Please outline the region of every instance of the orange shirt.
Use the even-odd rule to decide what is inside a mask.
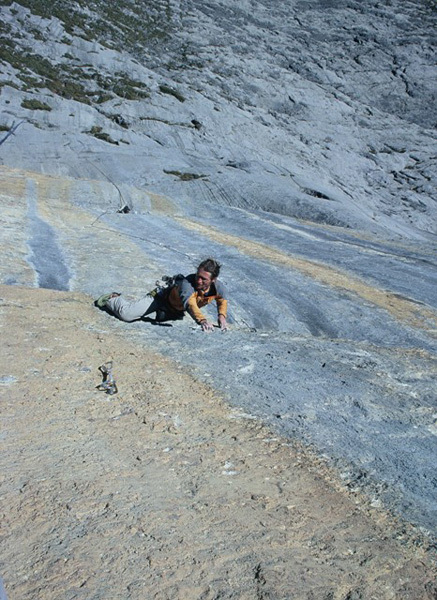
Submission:
[[[218,315],[227,316],[227,306],[226,291],[224,285],[218,280],[213,281],[208,291],[204,292],[195,290],[195,273],[177,280],[168,297],[168,302],[172,309],[179,311],[187,311],[194,320],[198,323],[207,319],[199,309],[204,306],[216,300]]]

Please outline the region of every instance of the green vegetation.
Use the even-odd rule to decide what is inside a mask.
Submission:
[[[33,77],[25,75],[20,75],[20,80],[25,84],[24,89],[29,89],[33,88],[33,89],[42,87],[41,83],[42,83],[40,79],[37,79]]]
[[[204,62],[197,57],[195,49],[190,48],[190,47],[187,43],[183,43],[179,49],[178,54],[175,53],[172,59],[166,65],[169,70],[184,70],[188,68],[202,70],[205,66]]]
[[[172,170],[165,170],[164,168],[164,173],[176,176],[183,181],[189,181],[204,178],[208,177],[206,175],[202,175],[185,172],[176,171]]]
[[[180,92],[173,88],[167,85],[160,85],[159,88],[162,93],[168,94],[173,96],[179,100],[181,102],[185,102],[185,98]]]
[[[33,28],[34,29],[30,29],[29,31],[33,36],[36,40],[43,41],[43,42],[47,40],[46,39],[43,34],[39,29]]]
[[[114,97],[112,94],[106,93],[99,93],[97,97],[98,98],[93,99],[96,104],[101,104],[110,100]]]
[[[0,40],[0,60],[7,62],[13,67],[19,71],[19,77],[24,84],[23,89],[25,90],[30,87],[37,88],[45,88],[63,97],[72,98],[85,103],[90,104],[88,96],[89,94],[80,83],[70,76],[71,68],[63,65],[54,66],[46,59],[36,54],[32,54],[28,51],[24,51],[16,50],[8,39],[4,38]]]
[[[102,110],[99,110],[99,112],[112,121],[121,127],[125,129],[129,129],[129,124],[122,115],[118,114],[114,114],[106,113]]]
[[[171,28],[171,15],[170,0],[143,0],[139,2],[132,0],[119,0],[115,3],[104,0],[77,0],[73,4],[68,0],[58,0],[52,3],[45,0],[17,0],[17,3],[27,8],[34,14],[49,19],[56,17],[63,23],[66,33],[76,35],[85,39],[98,41],[107,46],[118,47],[122,46],[131,51],[143,49],[150,41],[168,39]],[[0,0],[0,6],[10,6],[14,0]],[[89,9],[93,11],[93,19],[89,15]]]
[[[124,98],[128,100],[135,100],[144,99],[150,97],[149,93],[142,82],[129,79],[125,74],[121,73],[117,73],[116,75],[118,78],[116,82],[111,85],[113,85],[112,90],[117,96]]]
[[[118,72],[113,76],[104,76],[91,67],[87,71],[85,65],[79,67],[66,64],[54,65],[48,60],[39,55],[24,51],[16,50],[7,38],[0,39],[0,60],[7,62],[19,71],[19,77],[24,84],[23,89],[26,90],[30,88],[48,89],[59,96],[87,104],[91,104],[91,96],[97,104],[105,102],[116,96],[129,100],[135,100],[144,99],[150,96],[149,92],[142,82],[130,79],[125,73]],[[89,82],[88,87],[85,82]]]
[[[89,96],[93,94],[87,91],[81,83],[73,79],[65,79],[61,76],[51,79],[53,80],[46,80],[46,87],[55,94],[68,99],[72,99],[87,104],[91,104]]]
[[[5,86],[7,86],[11,87],[15,89],[20,89],[20,87],[15,83],[9,80],[5,80],[0,82],[0,89]]]
[[[48,104],[38,101],[40,100],[32,99],[25,99],[21,102],[21,106],[24,108],[32,110],[40,110],[51,111],[52,109]]]
[[[113,144],[118,145],[117,141],[112,139],[109,134],[102,131],[102,127],[98,126],[93,126],[91,130],[84,132],[90,134],[99,139],[107,142]]]
[[[54,63],[33,51],[32,38],[45,41],[50,34],[43,21],[37,29],[32,20],[20,17],[21,28],[25,35],[13,30],[10,24],[0,21],[0,62],[9,63],[16,71],[21,84],[10,84],[24,91],[46,89],[59,96],[87,104],[102,104],[117,97],[134,101],[150,98],[150,92],[144,83],[130,78],[127,74],[122,72],[106,74],[91,66],[78,65],[77,60],[71,51],[64,54],[64,64]],[[104,0],[77,0],[73,3],[69,0],[58,0],[54,3],[49,3],[45,0],[17,0],[16,4],[29,9],[31,13],[47,19],[58,18],[63,24],[65,32],[61,39],[63,43],[71,45],[70,35],[78,36],[118,50],[123,49],[139,57],[150,43],[168,40],[172,29],[170,0],[119,0],[115,3]],[[181,103],[186,100],[178,91],[168,86],[161,86],[161,92],[174,95]],[[0,7],[13,5],[13,0],[0,0]],[[19,38],[27,41],[17,44]]]

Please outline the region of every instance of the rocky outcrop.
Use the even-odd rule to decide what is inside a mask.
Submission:
[[[47,328],[59,338],[56,319],[68,330],[67,343],[81,342],[68,359],[79,365],[104,362],[100,349],[126,348],[119,387],[127,386],[129,412],[106,412],[107,419],[127,417],[141,431],[141,415],[154,422],[154,410],[141,412],[142,396],[150,391],[141,374],[141,395],[134,386],[145,355],[155,367],[172,373],[171,384],[159,402],[177,407],[180,391],[187,399],[199,381],[214,390],[240,419],[267,426],[281,449],[291,443],[322,456],[317,473],[329,473],[330,483],[367,512],[388,518],[392,538],[398,536],[410,548],[435,542],[435,396],[437,308],[434,44],[436,13],[434,3],[392,1],[384,6],[354,2],[234,2],[174,1],[73,3],[61,0],[52,5],[25,0],[3,3],[0,97],[0,239],[2,254],[0,281],[5,299],[4,327],[8,329],[12,312],[21,337],[14,350],[24,357],[16,376],[17,360],[11,359],[2,384],[18,398],[26,390],[26,411],[31,411],[33,389],[38,399],[48,397],[51,381],[36,373],[28,391],[21,379],[46,351]],[[230,332],[203,335],[189,318],[165,328],[142,322],[125,325],[91,307],[93,297],[114,290],[136,297],[150,291],[161,276],[190,272],[209,254],[223,262],[221,277],[230,293]],[[345,579],[343,591],[323,586],[323,597],[365,597],[365,589],[379,589],[381,597],[431,597],[436,591],[417,569],[414,589],[395,574],[414,563],[389,544],[389,561],[378,562],[388,546],[369,558],[367,544],[345,548],[319,530],[314,533],[318,556],[328,556],[334,569],[321,575],[338,580],[337,556],[365,554],[353,567],[361,586]],[[254,596],[285,597],[292,593],[271,575],[290,563],[280,557],[271,569],[251,558],[247,568],[226,571],[248,582]],[[110,501],[95,509],[97,487],[74,496],[78,536],[95,516],[103,530],[111,525]],[[28,491],[11,476],[8,500],[18,519],[31,515],[35,496],[55,498],[56,487],[29,487],[23,514],[14,496]],[[83,418],[79,426],[90,434],[87,401],[97,419],[99,404],[82,388],[79,394],[62,396],[65,406],[72,400]],[[83,564],[71,561],[70,585],[98,590],[101,580],[89,574]],[[52,343],[47,364],[52,381],[66,380],[59,343]],[[224,588],[213,581],[186,594],[218,599]],[[113,509],[126,515],[122,535],[126,550],[130,539],[128,507],[122,499]],[[60,417],[57,402],[37,414],[45,426]],[[121,427],[116,452],[130,452],[129,432]],[[294,548],[286,532],[273,539],[272,546]],[[181,482],[195,496],[197,489],[184,466]],[[99,443],[113,440],[111,426],[104,426]],[[366,528],[362,539],[381,539],[381,532]],[[25,345],[27,337],[44,336],[44,345]],[[255,484],[255,477],[235,494],[240,499]],[[207,439],[220,436],[211,416]],[[145,597],[131,579],[130,597]],[[172,388],[179,372],[185,374],[177,394]],[[282,453],[280,472],[288,475],[290,466]],[[38,594],[38,584],[32,579],[25,593]],[[312,548],[311,525],[301,539]],[[29,563],[31,572],[42,556],[37,550]],[[133,478],[131,487],[143,494],[143,483]],[[282,520],[289,505],[274,504]],[[177,581],[172,579],[170,597],[178,597]],[[234,469],[223,452],[226,476]],[[155,561],[162,548],[156,544],[149,560]],[[301,596],[319,593],[305,584]],[[16,313],[29,304],[24,323]],[[181,456],[199,449],[181,445]],[[104,452],[113,468],[118,464],[113,454]],[[249,438],[258,450],[265,438]],[[70,484],[60,481],[64,494],[72,493]],[[395,573],[385,588],[383,572]],[[119,563],[122,572],[129,561],[124,553]],[[57,471],[46,452],[46,468]],[[217,488],[206,485],[203,500]],[[340,515],[334,539],[345,521]],[[239,544],[229,551],[241,557]],[[56,288],[56,293],[28,288]],[[174,519],[158,511],[155,518]]]
[[[4,144],[0,157],[5,165],[81,178],[106,179],[177,197],[183,207],[211,203],[274,212],[322,223],[416,237],[436,232],[434,129],[436,121],[434,44],[436,13],[432,3],[395,1],[384,7],[351,2],[345,6],[335,3],[276,2],[274,10],[260,2],[249,5],[224,2],[216,6],[201,2],[157,2],[144,14],[140,4],[126,1],[115,10],[103,2],[94,2],[92,10],[63,1],[52,7],[23,2],[3,7],[2,127],[9,128],[19,121],[25,122],[15,136]],[[187,173],[201,178],[195,186],[171,173]]]
[[[97,313],[83,294],[0,285],[0,324],[2,331],[0,386],[5,395],[3,418],[7,421],[0,459],[2,478],[2,574],[8,598],[108,597],[141,600],[145,598],[287,598],[292,596],[329,598],[366,597],[431,600],[435,594],[435,568],[409,528],[403,528],[385,513],[364,503],[358,494],[338,484],[335,473],[301,445],[287,443],[242,410],[233,410],[209,387],[151,349],[122,338],[106,315]],[[97,367],[111,358],[119,393],[112,397],[98,389],[102,376]]]

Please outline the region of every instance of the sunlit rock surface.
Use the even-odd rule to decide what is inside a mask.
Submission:
[[[2,244],[5,258],[1,268],[1,283],[79,290],[94,296],[113,289],[137,296],[146,293],[161,275],[191,271],[202,257],[213,254],[223,262],[222,278],[230,290],[230,335],[202,336],[188,319],[169,328],[113,322],[116,329],[175,358],[223,392],[231,403],[267,420],[286,435],[314,446],[350,483],[428,532],[435,533],[436,369],[437,296],[436,235],[436,127],[435,3],[394,1],[384,6],[350,2],[189,2],[157,2],[147,18],[135,3],[124,2],[123,16],[111,21],[106,3],[96,3],[93,10],[61,1],[49,16],[45,7],[3,3],[2,10],[4,46],[0,67]]]

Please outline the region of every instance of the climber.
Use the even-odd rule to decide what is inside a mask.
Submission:
[[[117,292],[103,295],[95,301],[95,305],[107,311],[125,322],[131,322],[156,312],[156,322],[181,319],[186,312],[201,326],[202,330],[208,332],[213,331],[214,325],[203,314],[199,309],[214,301],[216,302],[219,328],[223,331],[227,330],[227,305],[226,292],[224,286],[218,279],[221,265],[214,258],[208,258],[200,263],[196,272],[187,276],[179,275],[175,276],[171,285],[155,292],[135,301],[129,301]],[[150,298],[153,293],[153,300],[150,304]]]

